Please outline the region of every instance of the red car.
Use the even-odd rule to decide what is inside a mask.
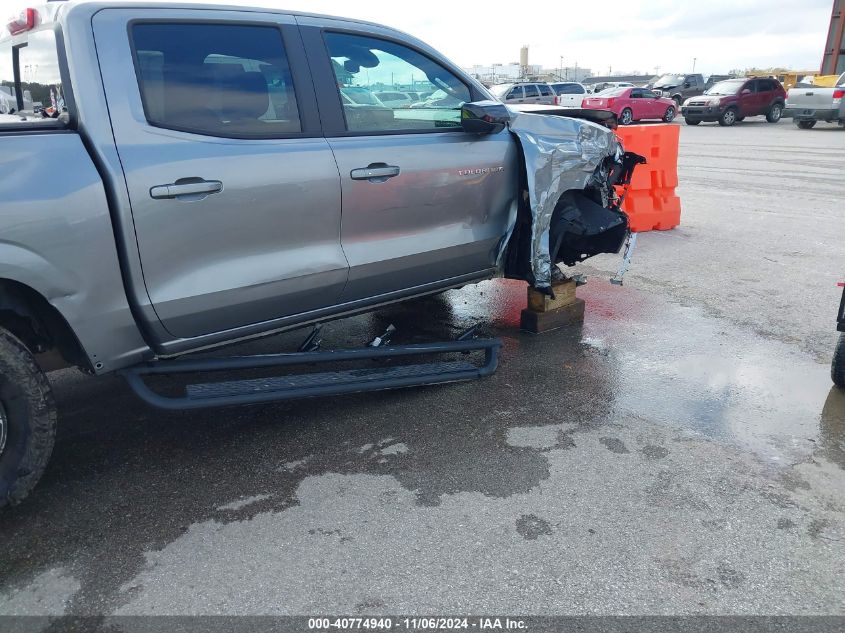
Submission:
[[[650,90],[643,88],[620,87],[608,89],[583,100],[582,108],[609,110],[616,114],[620,125],[627,125],[638,120],[655,119],[670,122],[675,118],[677,111],[677,105],[673,99],[659,97]]]

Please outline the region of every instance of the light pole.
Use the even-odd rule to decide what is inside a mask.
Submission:
[[[695,70],[695,69],[697,58],[695,58],[693,60],[693,64],[692,71],[694,74]]]
[[[563,74],[563,57],[561,54],[560,59],[560,63],[558,77],[561,78],[562,78]]]

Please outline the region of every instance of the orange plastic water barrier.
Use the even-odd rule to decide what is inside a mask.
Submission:
[[[680,199],[675,192],[678,182],[677,168],[680,126],[672,124],[620,126],[616,131],[626,151],[630,151],[644,156],[648,162],[635,168],[632,181],[622,207],[629,217],[631,230],[639,232],[653,230],[670,230],[680,223],[681,208]]]

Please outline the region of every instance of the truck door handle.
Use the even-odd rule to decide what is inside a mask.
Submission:
[[[373,163],[364,168],[353,169],[350,173],[351,180],[368,180],[372,182],[383,182],[390,178],[400,175],[400,167],[396,166],[391,166],[384,163]]]
[[[196,199],[203,199],[208,195],[221,192],[223,189],[223,185],[221,181],[209,181],[199,178],[182,178],[170,184],[155,186],[150,189],[150,196],[154,199],[170,199],[184,197],[196,197]]]

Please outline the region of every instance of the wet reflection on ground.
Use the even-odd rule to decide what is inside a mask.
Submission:
[[[602,376],[606,380],[615,416],[647,419],[742,444],[771,459],[797,461],[818,450],[842,467],[842,445],[845,440],[845,399],[830,383],[829,367],[818,363],[789,345],[760,337],[703,313],[700,309],[670,302],[634,288],[613,286],[603,280],[593,279],[578,292],[588,303],[583,331],[577,342],[568,331],[537,336],[517,334],[522,353],[518,362],[537,367],[536,384],[546,383],[549,398],[583,385],[588,376],[573,374],[565,385],[550,385],[541,377],[543,364],[562,363],[580,354],[601,359]],[[462,324],[484,319],[488,313],[498,334],[513,337],[512,326],[524,304],[524,284],[496,281],[450,293],[455,319]]]

